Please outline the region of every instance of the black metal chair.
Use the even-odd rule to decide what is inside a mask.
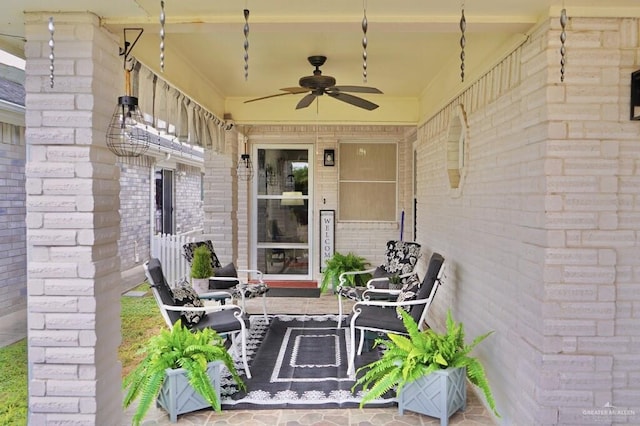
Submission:
[[[368,290],[363,295],[363,300],[353,305],[353,312],[349,317],[351,346],[350,348],[348,374],[355,374],[354,364],[356,351],[355,346],[356,330],[360,330],[360,339],[357,351],[359,356],[362,352],[366,332],[408,334],[397,309],[407,309],[422,331],[424,325],[427,312],[434,298],[441,281],[444,270],[444,258],[438,253],[432,253],[425,276],[421,284],[417,277],[405,285],[395,301],[370,300],[372,295],[384,293],[383,289]]]
[[[385,259],[384,263],[376,268],[372,268],[360,271],[351,271],[340,274],[339,279],[339,283],[336,293],[338,297],[338,328],[341,327],[343,316],[343,299],[348,299],[356,301],[362,301],[364,292],[370,290],[380,289],[389,290],[384,297],[387,300],[400,292],[400,288],[394,289],[390,282],[391,277],[395,277],[403,284],[412,275],[421,255],[421,245],[415,242],[408,242],[395,240],[391,240],[386,243]],[[347,276],[363,276],[371,273],[372,278],[368,280],[365,286],[357,286],[353,287],[347,284]]]
[[[170,288],[164,276],[160,261],[156,258],[152,258],[143,264],[146,276],[151,286],[152,292],[160,310],[162,316],[171,330],[176,321],[182,319],[183,325],[195,330],[210,328],[221,334],[230,335],[233,348],[237,347],[236,339],[239,334],[241,355],[245,373],[248,379],[252,377],[250,372],[247,360],[246,339],[249,320],[243,309],[239,306],[231,304],[206,306],[199,300],[193,300],[178,302],[182,297],[175,297],[175,291]],[[199,317],[196,322],[193,316]],[[220,290],[221,295],[226,292]],[[198,298],[194,291],[195,298]]]
[[[192,263],[194,250],[201,245],[207,246],[211,254],[211,261],[214,272],[214,276],[209,278],[209,289],[214,291],[223,289],[229,292],[234,299],[239,300],[243,309],[246,310],[245,300],[262,296],[262,305],[265,322],[269,324],[266,305],[266,294],[269,289],[268,285],[263,281],[263,274],[260,270],[252,269],[237,269],[233,263],[222,266],[216,254],[211,240],[204,240],[183,245],[183,254],[189,263]],[[249,282],[249,280],[243,280],[238,277],[238,272],[247,274],[247,278],[254,277],[256,282]],[[209,293],[199,295],[203,299],[210,299],[217,298]]]

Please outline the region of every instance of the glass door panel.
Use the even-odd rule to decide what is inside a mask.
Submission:
[[[309,199],[309,149],[291,148],[265,148],[257,147],[258,163],[256,185],[256,218],[255,222],[256,236],[256,267],[272,278],[293,279],[310,279],[311,274],[310,235],[309,223],[310,219]]]

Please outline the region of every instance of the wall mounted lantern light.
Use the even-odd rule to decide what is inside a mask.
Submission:
[[[107,131],[106,140],[108,148],[115,154],[122,157],[137,157],[148,151],[150,135],[147,130],[141,113],[138,106],[138,98],[132,96],[131,81],[131,70],[128,66],[128,56],[143,32],[143,28],[124,28],[124,48],[120,48],[120,56],[124,56],[125,91],[125,95],[118,97],[117,105],[115,109]],[[127,41],[127,31],[138,31],[137,36],[133,42]]]
[[[630,105],[630,120],[640,120],[640,69],[631,74],[631,82]]]
[[[335,164],[335,150],[331,149],[325,149],[324,152],[324,166],[334,166]]]
[[[244,140],[244,154],[241,155],[237,167],[237,176],[240,181],[249,181],[253,178],[254,172],[253,166],[251,161],[250,156],[247,151],[247,138],[245,135]]]

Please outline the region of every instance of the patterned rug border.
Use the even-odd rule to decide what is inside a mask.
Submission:
[[[264,389],[249,389],[247,394],[237,400],[232,397],[239,391],[226,371],[222,376],[221,385],[221,404],[224,409],[244,409],[248,408],[265,409],[335,408],[354,408],[358,406],[362,398],[362,392],[358,391],[355,395],[350,391],[344,390],[323,391],[319,389],[307,391],[300,395],[295,391],[290,390],[271,392]],[[261,343],[267,333],[268,327],[265,323],[263,315],[251,315],[250,320],[250,327],[247,342],[247,355],[251,370],[257,367],[252,365]],[[316,322],[320,323],[330,321],[337,322],[338,314],[277,314],[268,316],[270,325],[276,317],[281,321],[288,322],[298,321],[303,322]],[[397,403],[395,398],[381,398],[366,405],[372,407],[393,406]],[[236,367],[243,378],[246,379],[239,354],[232,353]],[[348,329],[344,330],[348,333]]]

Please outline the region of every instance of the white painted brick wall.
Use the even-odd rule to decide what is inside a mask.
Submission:
[[[491,72],[457,99],[466,106],[470,129],[466,180],[458,198],[451,198],[444,169],[446,132],[451,106],[430,119],[419,129],[418,168],[418,241],[444,254],[448,264],[446,279],[430,314],[430,322],[442,328],[446,310],[451,308],[456,318],[465,322],[468,338],[489,330],[497,331],[475,351],[484,363],[505,424],[587,424],[591,419],[583,414],[584,410],[601,408],[607,403],[636,410],[636,417],[616,418],[621,423],[637,423],[640,389],[639,326],[635,307],[640,299],[640,270],[638,266],[638,161],[638,123],[628,121],[628,73],[640,67],[639,58],[621,49],[639,49],[638,20],[571,18],[568,34],[568,59],[565,83],[559,85],[559,25],[555,20],[538,28],[516,57],[521,66],[508,59],[496,68],[519,66],[521,79],[513,79],[509,88],[495,86]]]
[[[104,139],[106,125],[120,86],[113,78],[120,70],[116,38],[102,30],[97,17],[90,14],[56,14],[56,81],[52,90],[48,83],[47,14],[26,14],[27,98],[27,145],[30,161],[26,167],[28,193],[27,198],[29,237],[27,243],[32,256],[28,267],[29,297],[28,301],[30,370],[30,421],[36,424],[56,424],[62,421],[80,424],[117,424],[122,410],[113,410],[121,404],[120,380],[112,379],[120,376],[117,348],[120,340],[119,285],[112,285],[119,276],[120,266],[116,246],[119,235],[119,175],[113,155],[106,150]],[[81,77],[75,74],[74,65],[80,59],[84,65],[80,69],[93,71]],[[94,372],[90,377],[81,377],[80,365],[91,365]],[[96,355],[100,341],[100,356]]]
[[[204,238],[212,240],[217,256],[223,265],[230,262],[237,262],[237,226],[233,217],[237,211],[237,200],[233,197],[234,187],[239,186],[236,176],[236,170],[231,159],[231,154],[218,154],[206,149],[205,154],[204,199],[203,209],[204,213]]]
[[[309,161],[314,161],[314,186],[315,196],[312,207],[314,214],[313,232],[317,239],[317,223],[320,210],[338,210],[338,181],[339,165],[332,167],[324,167],[323,162],[324,149],[336,149],[341,140],[376,140],[397,142],[399,163],[404,165],[398,172],[398,212],[404,207],[406,214],[404,240],[412,239],[412,196],[411,189],[413,173],[410,159],[412,155],[412,141],[407,135],[413,127],[389,126],[329,126],[301,125],[297,126],[279,125],[252,126],[251,139],[261,144],[278,143],[284,141],[313,142],[314,157]],[[340,222],[336,219],[336,227],[335,250],[342,253],[353,252],[364,257],[374,266],[383,262],[386,241],[400,238],[399,217],[396,222],[384,223],[366,222],[368,223]],[[312,272],[314,280],[322,279],[317,263],[319,246],[316,240],[313,255],[314,266]],[[244,199],[239,191],[239,200]]]
[[[24,174],[26,153],[25,149],[24,128],[6,123],[0,123],[0,282],[3,283],[0,287],[0,315],[13,313],[26,307],[26,229],[25,225],[26,213],[25,198],[26,200]]]
[[[265,126],[252,126],[250,139],[262,143],[280,143],[287,140],[306,141],[317,140],[313,149],[316,154],[313,159],[315,163],[314,188],[317,195],[312,206],[316,219],[321,209],[337,209],[337,174],[340,167],[323,167],[323,149],[336,148],[341,139],[396,140],[399,145],[398,155],[401,162],[409,165],[398,171],[399,210],[406,210],[404,240],[411,240],[413,232],[412,205],[412,171],[410,159],[412,155],[412,139],[406,135],[411,133],[408,127],[382,126],[323,126],[316,131],[316,126]],[[222,264],[236,259],[238,267],[247,267],[253,263],[247,256],[250,243],[248,229],[250,214],[247,202],[248,187],[237,181],[235,167],[231,157],[237,155],[237,133],[229,130],[226,134],[227,154],[221,155],[213,154],[210,150],[205,152],[205,165],[206,171],[204,181],[205,202],[204,237],[212,239]],[[391,239],[399,239],[399,217],[396,223],[336,223],[336,250],[342,252],[352,251],[364,257],[375,266],[383,261],[385,242]],[[321,279],[318,265],[314,265],[312,273],[314,279]]]
[[[150,215],[150,205],[152,185],[150,181],[152,162],[149,157],[144,156],[139,158],[121,158],[118,162],[120,170],[120,208],[121,234],[118,244],[118,249],[122,270],[127,270],[149,259],[151,230]]]

